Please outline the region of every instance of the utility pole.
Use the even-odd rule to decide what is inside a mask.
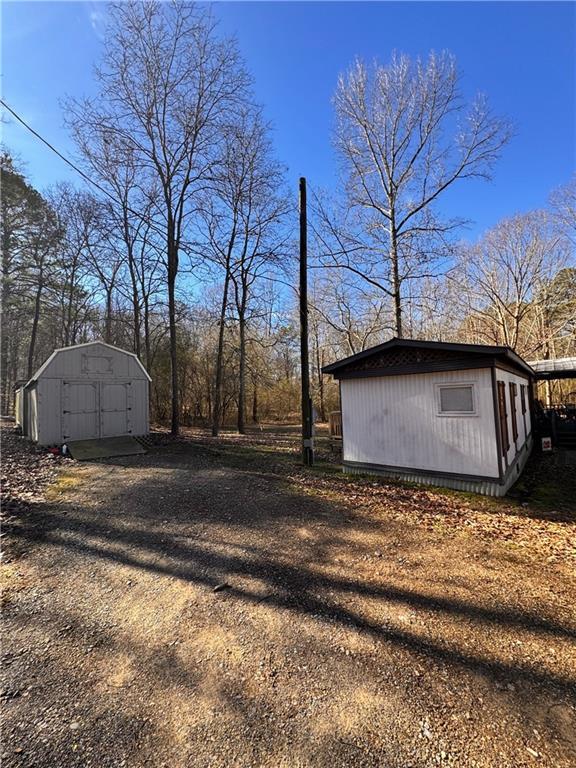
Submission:
[[[308,339],[308,312],[307,289],[307,214],[306,191],[306,179],[301,176],[299,184],[300,220],[300,270],[299,293],[300,321],[301,369],[301,396],[302,418],[302,456],[304,465],[309,466],[313,465],[312,402],[310,396]]]

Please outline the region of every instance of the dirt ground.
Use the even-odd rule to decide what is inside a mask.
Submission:
[[[516,768],[523,766],[573,767],[576,763],[576,642],[574,532],[575,511],[570,502],[526,501],[530,493],[508,502],[344,476],[330,462],[308,471],[299,466],[295,433],[287,430],[215,441],[196,431],[176,442],[160,435],[147,455],[89,463],[34,458],[13,435],[4,442],[9,498],[5,528],[2,763],[5,768],[130,767],[341,768],[355,766],[410,768],[441,766]]]

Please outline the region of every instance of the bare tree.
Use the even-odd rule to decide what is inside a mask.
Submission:
[[[456,63],[452,55],[431,53],[426,62],[412,61],[405,55],[394,55],[387,67],[376,63],[370,68],[358,60],[339,80],[334,99],[336,118],[335,144],[346,179],[346,201],[339,216],[319,205],[323,247],[334,266],[350,271],[390,297],[393,304],[395,333],[400,337],[403,332],[403,300],[407,284],[441,272],[446,240],[461,221],[440,219],[436,211],[436,203],[443,193],[461,179],[489,178],[491,170],[510,134],[509,126],[491,113],[484,98],[479,96],[467,109],[459,91]]]
[[[89,268],[90,282],[96,283],[92,294],[96,297],[104,296],[104,329],[103,338],[106,343],[112,343],[112,329],[114,302],[119,275],[124,262],[124,253],[117,248],[113,234],[114,222],[110,205],[99,201],[91,195],[87,195],[85,201],[85,213],[90,231],[90,235],[86,244],[86,258]]]
[[[505,345],[531,356],[537,351],[542,351],[562,329],[544,319],[542,315],[550,312],[552,298],[549,289],[555,277],[567,263],[566,247],[546,211],[535,211],[505,220],[486,233],[476,245],[463,247],[460,254],[461,264],[452,279],[457,283],[461,300],[465,302],[467,313],[466,327],[468,335],[474,334],[478,341]]]
[[[88,287],[89,263],[87,252],[89,244],[96,237],[93,231],[95,219],[92,209],[92,197],[83,190],[78,190],[67,184],[59,184],[48,191],[47,198],[52,209],[56,213],[62,233],[58,256],[58,278],[51,283],[51,300],[57,308],[59,317],[59,343],[65,345],[76,344],[87,317],[92,311],[93,291]]]
[[[418,296],[413,298],[408,307],[410,337],[418,339],[429,339],[439,341],[461,341],[462,330],[468,309],[466,302],[462,301],[462,287],[455,278],[454,268],[446,274],[437,279],[426,279],[422,282]]]
[[[72,123],[75,139],[85,163],[98,179],[99,185],[107,191],[108,215],[110,222],[109,241],[117,240],[116,250],[122,250],[129,281],[125,289],[121,284],[119,289],[130,300],[132,311],[132,345],[137,356],[142,359],[141,339],[143,326],[147,365],[149,358],[149,291],[146,287],[159,267],[158,246],[159,234],[163,234],[153,221],[153,216],[158,206],[158,194],[148,173],[140,167],[140,160],[135,148],[118,135],[111,135],[104,124],[99,131],[92,125],[88,131],[85,124],[76,118]]]
[[[116,142],[133,150],[140,166],[159,189],[160,202],[156,214],[164,231],[170,343],[172,408],[171,417],[173,435],[179,432],[178,353],[176,310],[176,288],[181,248],[189,215],[194,212],[197,195],[213,174],[223,127],[244,96],[249,82],[234,42],[216,37],[214,21],[195,6],[176,2],[164,3],[153,1],[145,3],[121,3],[112,7],[111,23],[106,40],[103,63],[96,71],[99,93],[93,100],[68,103],[71,123],[85,131],[92,131],[113,137]]]
[[[233,281],[235,305],[238,323],[239,343],[239,355],[237,428],[241,435],[245,431],[247,348],[247,328],[250,321],[258,317],[260,308],[254,304],[256,282],[269,274],[282,255],[286,255],[287,234],[282,227],[291,207],[287,198],[282,194],[284,169],[272,159],[270,142],[265,127],[257,117],[249,134],[244,134],[242,140],[243,152],[249,171],[241,208],[242,236],[231,275]]]
[[[248,105],[239,113],[234,124],[228,127],[219,172],[203,209],[203,227],[204,241],[200,245],[200,251],[209,253],[211,260],[222,272],[222,294],[218,322],[219,332],[216,358],[212,426],[212,434],[217,436],[222,420],[222,394],[225,330],[230,301],[229,293],[232,287],[238,327],[238,431],[243,434],[245,426],[246,358],[246,331],[255,282],[263,275],[277,257],[284,241],[283,233],[279,227],[290,206],[281,193],[283,182],[283,169],[273,158],[268,126],[263,122],[260,109]]]
[[[33,303],[32,322],[28,346],[27,379],[31,378],[35,368],[35,355],[44,297],[47,288],[52,280],[57,269],[56,259],[57,251],[62,239],[63,231],[53,210],[46,203],[36,214],[33,227],[28,243],[26,263],[20,273],[19,280],[23,286],[27,286],[33,292]]]
[[[561,235],[565,237],[571,247],[573,254],[576,250],[576,172],[567,184],[560,187],[553,191],[550,197],[550,205],[553,221],[557,227]]]
[[[312,293],[312,311],[326,327],[332,331],[333,340],[332,345],[334,354],[351,355],[363,350],[369,346],[384,340],[391,330],[391,321],[389,302],[373,289],[371,290],[357,281],[340,279],[328,270],[314,281]]]
[[[57,267],[56,262],[57,251],[62,235],[62,231],[55,213],[46,199],[29,184],[8,153],[3,153],[0,159],[2,187],[1,212],[1,257],[2,285],[1,304],[2,318],[1,360],[2,382],[2,412],[7,413],[11,407],[11,388],[17,378],[23,374],[29,379],[34,369],[41,318],[45,309],[47,288]]]

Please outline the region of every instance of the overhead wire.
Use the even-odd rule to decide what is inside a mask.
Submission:
[[[112,193],[89,176],[80,168],[30,125],[4,100],[0,98],[0,104],[23,126],[62,160],[76,172],[86,181],[109,198],[117,205],[119,201]],[[166,233],[158,228],[151,220],[128,206],[126,206],[126,210],[150,226],[155,231],[165,238]],[[282,283],[293,289],[294,287],[277,278],[266,276],[266,279],[272,282]]]
[[[82,178],[109,198],[117,205],[119,201],[112,193],[93,179],[67,157],[30,125],[11,107],[2,99],[0,99],[0,104],[20,123],[39,140],[82,177]],[[149,227],[164,237],[166,233],[155,225],[152,220],[144,215],[128,206],[126,206],[126,210],[150,226]]]

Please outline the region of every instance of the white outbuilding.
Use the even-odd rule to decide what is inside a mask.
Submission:
[[[498,496],[504,495],[520,475],[532,448],[531,391],[533,372],[529,365],[508,347],[394,339],[327,366],[322,370],[340,381],[343,469],[349,472],[382,474],[409,481],[438,485]]]
[[[97,341],[55,350],[29,381],[16,391],[17,419],[24,435],[40,445],[57,445],[70,441],[130,435],[135,436],[146,435],[149,430],[149,375],[135,354],[102,342]]]

